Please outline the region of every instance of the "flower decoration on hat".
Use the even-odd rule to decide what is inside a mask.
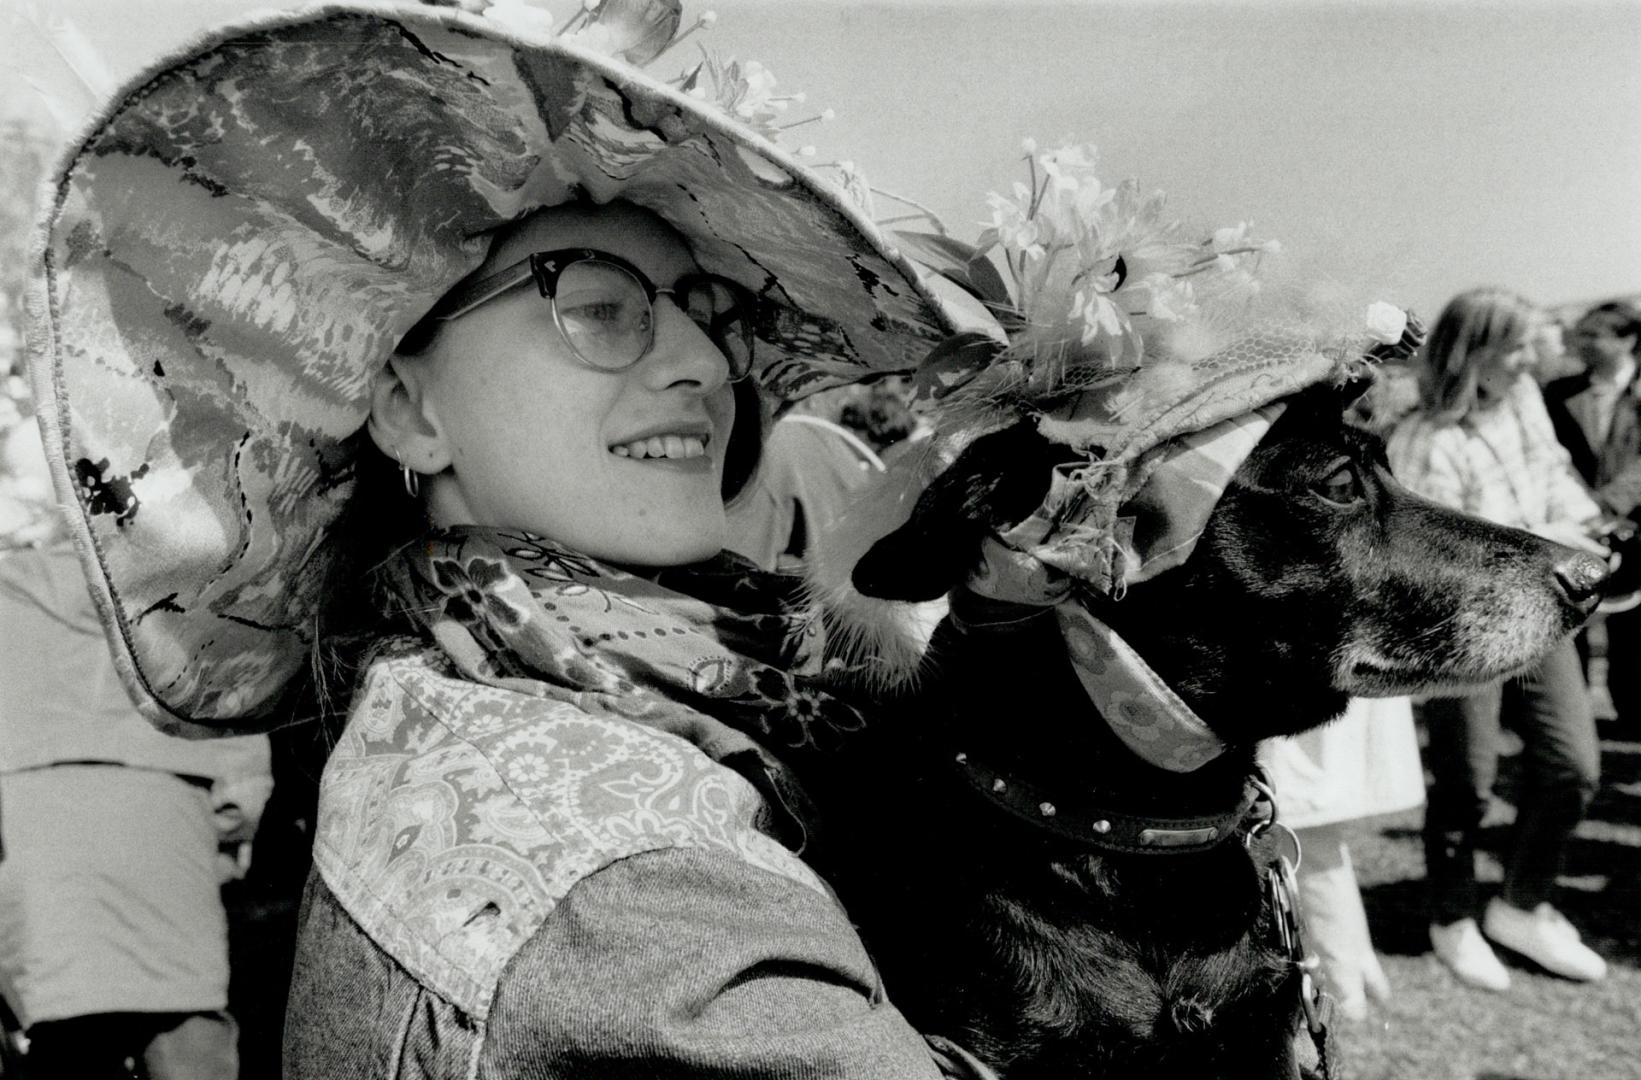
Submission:
[[[717,12],[708,9],[684,26],[681,0],[585,0],[559,25],[548,8],[531,0],[460,0],[446,4],[483,15],[521,36],[557,40],[610,56],[641,68],[651,65],[696,33],[716,26]],[[777,92],[777,79],[760,61],[721,57],[702,46],[700,60],[673,80],[680,90],[713,105],[772,141],[778,141],[782,132],[793,127],[833,119],[833,110],[827,109],[802,117],[789,116],[792,106],[806,103],[806,94]],[[805,156],[813,155],[813,148],[805,146],[798,151]]]
[[[957,334],[928,357],[916,379],[917,402],[954,453],[978,437],[1026,421],[1050,442],[1067,448],[1071,462],[1056,468],[1048,496],[1035,512],[999,537],[1003,549],[1080,580],[1109,595],[1184,560],[1229,478],[1275,419],[1282,398],[1316,382],[1351,379],[1367,361],[1386,359],[1416,346],[1421,329],[1400,308],[1384,302],[1349,309],[1266,288],[1263,264],[1281,245],[1258,236],[1251,222],[1195,232],[1169,213],[1162,192],[1145,193],[1134,179],[1105,183],[1094,147],[1073,145],[1044,150],[1026,140],[1027,179],[988,197],[988,225],[972,248],[943,235],[900,234],[920,257],[991,310],[1000,334]],[[1187,496],[1162,509],[1171,527],[1154,531],[1150,548],[1135,545],[1133,505],[1159,468],[1176,477],[1153,486]]]

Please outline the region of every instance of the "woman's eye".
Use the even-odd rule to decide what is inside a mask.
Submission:
[[[582,302],[567,306],[560,305],[561,317],[583,324],[601,326],[619,326],[627,320],[626,305],[620,300],[606,300]]]
[[[1323,499],[1333,504],[1345,506],[1352,505],[1361,500],[1365,494],[1357,470],[1353,464],[1345,463],[1319,482],[1313,485],[1311,490]]]

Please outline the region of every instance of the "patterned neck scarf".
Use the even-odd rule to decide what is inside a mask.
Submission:
[[[639,574],[588,558],[525,531],[466,526],[435,531],[408,549],[389,569],[389,586],[395,598],[467,679],[564,702],[581,711],[632,719],[688,739],[719,762],[749,749],[767,761],[764,745],[788,759],[830,750],[864,724],[858,711],[821,686],[819,635],[814,622],[794,602],[796,583],[727,552],[703,563]]]

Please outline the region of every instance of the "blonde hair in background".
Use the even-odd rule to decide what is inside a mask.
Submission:
[[[1529,301],[1509,290],[1493,287],[1471,289],[1453,298],[1440,313],[1421,351],[1421,408],[1438,421],[1458,422],[1476,408],[1478,401],[1478,380],[1484,365],[1525,341],[1532,330],[1536,309]]]

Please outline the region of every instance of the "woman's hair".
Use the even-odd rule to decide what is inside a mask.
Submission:
[[[753,486],[752,482],[761,467],[764,448],[771,422],[771,411],[755,380],[747,378],[733,384],[735,417],[726,445],[721,491],[726,505],[733,503]]]
[[[294,720],[321,719],[331,731],[339,731],[358,679],[378,646],[393,636],[415,633],[415,623],[406,612],[395,610],[387,576],[398,554],[430,528],[421,501],[407,494],[398,464],[379,449],[365,428],[353,434],[353,489],[331,529],[329,542],[338,549],[310,648],[310,665],[307,677],[301,680],[292,707]]]
[[[1479,376],[1484,366],[1524,341],[1531,331],[1536,308],[1519,295],[1505,289],[1489,287],[1470,290],[1453,298],[1439,315],[1421,351],[1420,406],[1425,413],[1436,419],[1454,423],[1470,413],[1477,405]]]

